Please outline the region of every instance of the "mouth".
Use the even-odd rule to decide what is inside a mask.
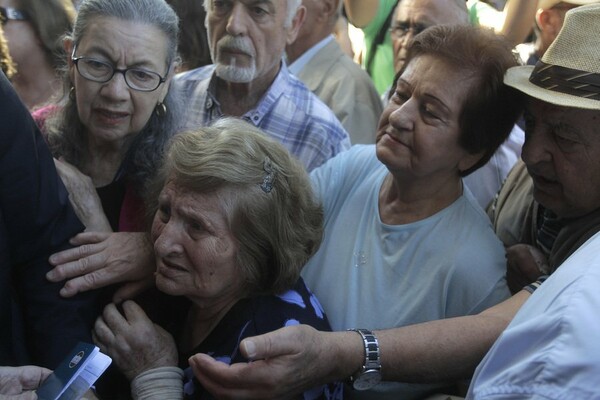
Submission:
[[[129,113],[125,112],[113,111],[107,109],[98,108],[94,110],[100,117],[106,121],[119,121],[129,116]]]
[[[381,138],[381,139],[386,138],[387,138],[395,143],[396,143],[405,147],[409,147],[408,145],[398,138],[393,135],[389,132],[386,131],[382,133]]]
[[[224,47],[220,48],[220,54],[226,54],[235,56],[239,56],[252,57],[252,55],[246,52],[239,49],[226,47]]]
[[[168,276],[172,274],[176,274],[182,272],[188,272],[187,269],[177,264],[171,262],[162,258],[157,260],[157,272],[163,275],[167,275]]]
[[[553,188],[555,188],[560,183],[555,179],[548,178],[531,172],[530,171],[530,175],[533,181],[535,189],[542,190]]]

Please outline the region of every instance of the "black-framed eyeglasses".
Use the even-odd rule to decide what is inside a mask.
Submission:
[[[14,8],[8,7],[0,7],[0,22],[3,26],[10,20],[19,20],[24,21],[29,19],[26,13],[20,10]]]
[[[390,35],[392,40],[396,40],[405,38],[411,31],[414,36],[421,32],[427,28],[427,26],[420,24],[411,25],[411,24],[404,22],[394,23],[390,28]]]
[[[166,81],[166,78],[155,72],[140,68],[135,68],[117,69],[111,64],[107,62],[90,57],[80,56],[82,57],[75,57],[75,48],[72,55],[72,60],[75,65],[77,70],[82,77],[88,80],[100,83],[105,83],[111,80],[116,73],[123,74],[127,86],[137,91],[150,92],[156,90],[160,85]],[[166,74],[168,75],[169,69]]]

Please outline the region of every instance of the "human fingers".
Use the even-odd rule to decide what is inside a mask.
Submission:
[[[202,386],[216,398],[223,399],[248,399],[259,398],[266,399],[270,398],[265,391],[265,387],[272,387],[268,382],[273,376],[269,374],[263,375],[260,362],[254,363],[239,363],[228,365],[205,354],[200,353],[191,357],[188,361],[196,377]]]
[[[240,350],[245,357],[251,360],[271,358],[278,356],[294,354],[302,350],[297,345],[305,340],[302,336],[306,333],[302,331],[305,327],[300,326],[282,328],[265,334],[244,339],[240,344]]]
[[[110,268],[99,268],[99,269],[81,276],[68,280],[59,292],[62,297],[71,297],[79,293],[103,287],[120,282],[122,276],[117,272]]]
[[[28,391],[17,395],[1,395],[0,393],[0,400],[34,400],[38,399],[37,394],[32,391]]]
[[[28,390],[33,390],[38,388],[41,384],[53,371],[43,367],[35,366],[29,365],[31,366],[25,366],[19,367],[20,371],[20,375],[19,379],[21,383],[23,389]]]
[[[51,281],[56,282],[75,277],[94,271],[104,266],[107,256],[103,252],[105,245],[99,243],[85,244],[53,254],[49,259],[50,264],[56,267],[47,273],[46,277]]]
[[[99,249],[102,249],[106,246],[91,246],[103,242],[109,238],[110,233],[104,232],[83,232],[76,235],[70,239],[70,245],[77,246],[54,254],[50,256],[49,260],[52,265],[58,265],[77,260],[82,257],[88,256],[99,251]]]

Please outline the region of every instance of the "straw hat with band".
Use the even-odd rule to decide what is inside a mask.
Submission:
[[[546,10],[551,8],[555,6],[560,3],[565,3],[573,5],[586,5],[591,4],[598,3],[598,0],[539,0],[538,7],[538,9],[542,9]]]
[[[567,12],[564,24],[559,34],[542,58],[535,66],[522,66],[510,68],[504,78],[504,83],[519,90],[532,97],[555,105],[578,108],[600,110],[600,46],[598,41],[600,37],[600,4],[594,4],[575,8]]]

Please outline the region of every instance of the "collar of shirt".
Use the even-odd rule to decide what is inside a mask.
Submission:
[[[328,36],[303,53],[300,57],[288,66],[289,72],[297,76],[300,72],[312,59],[317,53],[331,41],[334,40],[333,34]]]
[[[270,87],[255,107],[244,114],[242,118],[250,122],[259,127],[264,116],[267,115],[274,106],[279,97],[285,94],[285,90],[289,85],[289,72],[283,60],[280,65],[280,70],[276,76]],[[216,88],[217,76],[213,70],[212,76],[208,85],[206,99],[204,105],[207,116],[207,121],[212,121],[223,116],[220,105],[216,95]]]

